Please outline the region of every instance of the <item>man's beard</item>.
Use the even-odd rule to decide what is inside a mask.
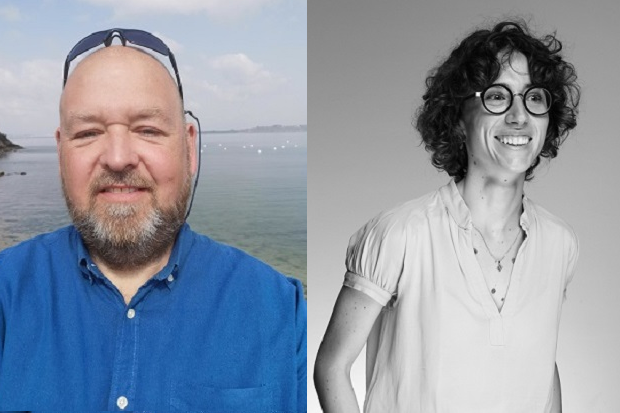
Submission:
[[[72,221],[80,233],[91,255],[101,260],[109,267],[116,270],[128,270],[135,269],[155,261],[162,256],[174,243],[177,233],[184,222],[191,186],[191,178],[188,173],[178,197],[170,207],[164,209],[153,195],[151,183],[138,176],[135,171],[116,172],[112,171],[105,171],[89,186],[89,206],[85,209],[78,209],[68,195],[63,178],[62,181],[63,191]],[[103,187],[111,185],[123,185],[146,188],[151,197],[150,210],[146,207],[122,203],[103,205],[96,205],[97,195]]]

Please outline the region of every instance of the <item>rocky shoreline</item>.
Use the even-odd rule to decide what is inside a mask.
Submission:
[[[11,142],[4,133],[0,132],[0,158],[8,153],[19,149],[23,149],[22,147]],[[26,172],[15,172],[7,173],[4,171],[0,170],[0,177],[11,175],[26,175]],[[0,249],[2,246],[0,243]]]
[[[16,150],[20,149],[24,149],[22,147],[11,142],[4,133],[0,132],[0,155]]]

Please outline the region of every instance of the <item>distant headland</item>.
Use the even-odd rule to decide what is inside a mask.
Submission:
[[[0,132],[0,156],[8,152],[10,152],[18,149],[22,149],[22,147],[11,142],[4,133]]]
[[[7,137],[4,133],[0,132],[0,157],[4,156],[6,153],[14,151],[18,149],[24,149],[20,146],[12,143]],[[8,175],[25,175],[25,172],[11,173],[7,173],[4,171],[0,170],[0,177]]]
[[[303,125],[282,125],[260,126],[256,126],[252,128],[246,129],[215,130],[210,130],[203,132],[208,134],[227,133],[269,133],[288,132],[286,133],[295,132],[307,132],[307,125],[305,124]]]

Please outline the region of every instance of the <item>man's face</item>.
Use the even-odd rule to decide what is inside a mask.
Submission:
[[[192,124],[185,125],[178,89],[165,68],[150,56],[128,47],[112,46],[90,56],[78,65],[68,80],[61,99],[60,112],[60,126],[56,133],[63,190],[73,219],[94,256],[102,257],[111,266],[131,265],[128,260],[135,259],[134,265],[139,265],[154,259],[153,254],[161,254],[172,245],[176,232],[183,221],[191,184],[191,176],[196,169],[195,141],[196,133]],[[107,249],[118,249],[116,257],[106,257]]]
[[[478,173],[484,176],[504,179],[524,174],[533,163],[542,149],[549,121],[549,114],[537,116],[529,114],[525,108],[523,99],[519,96],[515,96],[511,107],[505,114],[495,115],[486,111],[478,98],[467,101],[464,107],[461,124],[465,132],[468,155],[468,174]],[[512,55],[503,66],[498,78],[494,83],[507,86],[513,93],[524,93],[531,85],[527,59],[523,54],[517,52]]]

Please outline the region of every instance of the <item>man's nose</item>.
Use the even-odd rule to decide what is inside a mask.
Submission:
[[[106,135],[104,145],[104,149],[100,159],[101,164],[108,167],[111,170],[118,171],[122,171],[126,169],[136,167],[139,161],[139,157],[136,151],[129,132],[125,127],[110,127]]]

